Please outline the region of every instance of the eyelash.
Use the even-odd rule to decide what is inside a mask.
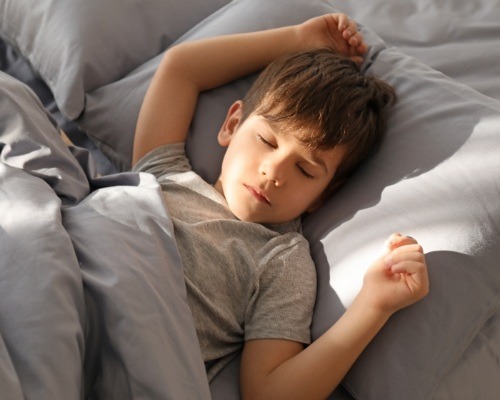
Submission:
[[[265,144],[273,148],[276,148],[276,146],[272,144],[268,141],[262,136],[259,134],[257,135],[259,140]]]
[[[314,177],[314,176],[306,172],[302,167],[298,166],[299,169],[304,176],[309,179],[313,179]]]
[[[313,179],[314,177],[314,176],[305,171],[302,167],[298,165],[297,167],[304,176],[309,179]],[[276,148],[276,146],[272,144],[259,134],[258,135],[258,139],[265,144],[273,148]]]

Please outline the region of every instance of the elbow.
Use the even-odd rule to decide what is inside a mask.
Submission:
[[[177,45],[168,49],[164,54],[158,69],[156,73],[162,73],[176,71],[182,71],[188,63],[185,53],[182,48],[182,45]]]

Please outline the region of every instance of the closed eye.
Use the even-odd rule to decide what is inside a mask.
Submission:
[[[304,168],[299,165],[297,165],[297,166],[302,174],[307,178],[309,179],[313,179],[314,177],[314,176],[308,173]]]
[[[271,143],[264,138],[264,137],[259,134],[257,136],[260,141],[273,148],[276,148],[276,146]]]

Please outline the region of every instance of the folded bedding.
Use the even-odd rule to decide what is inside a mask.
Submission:
[[[261,0],[207,1],[193,20],[181,20],[174,12],[162,14],[166,34],[156,25],[142,38],[153,46],[116,75],[95,74],[100,80],[90,84],[94,59],[84,52],[80,59],[67,58],[64,74],[73,61],[79,72],[68,79],[64,87],[51,85],[53,91],[69,98],[57,104],[74,104],[68,113],[122,172],[129,169],[134,129],[142,98],[167,45],[220,34],[257,30],[301,22],[315,15],[343,10],[357,19],[370,47],[362,71],[380,77],[396,87],[399,99],[391,114],[386,138],[380,150],[358,168],[350,181],[320,209],[304,218],[304,227],[318,271],[318,295],[311,332],[314,340],[341,316],[361,288],[364,271],[378,255],[385,239],[395,230],[417,238],[426,252],[431,282],[431,293],[421,302],[396,314],[361,356],[331,399],[409,399],[493,399],[500,391],[500,272],[499,267],[500,199],[500,99],[498,47],[500,6],[485,0],[475,2],[415,0],[402,4],[382,0],[348,3],[341,1]],[[61,280],[63,288],[83,282],[83,290],[63,289],[70,305],[68,315],[74,355],[89,343],[86,359],[81,354],[76,358],[85,365],[99,366],[98,371],[120,371],[104,375],[102,382],[84,382],[101,394],[132,378],[121,367],[128,364],[156,394],[163,374],[172,373],[171,351],[152,353],[147,341],[171,343],[159,331],[171,318],[181,321],[175,339],[192,330],[184,297],[168,216],[161,208],[155,183],[147,176],[124,173],[98,179],[86,151],[67,152],[56,145],[53,154],[43,149],[53,147],[53,138],[44,147],[28,146],[21,157],[11,156],[2,173],[7,183],[14,172],[47,191],[51,211],[33,215],[57,215],[59,200],[63,209],[55,228],[73,247],[67,263],[73,274]],[[201,95],[186,147],[195,170],[210,182],[215,180],[223,153],[214,138],[230,104],[243,96],[255,77],[251,76]],[[215,399],[239,399],[237,358],[211,382],[210,395]],[[191,347],[173,360],[185,364],[180,381],[192,374],[196,377],[196,389],[207,395],[206,383],[200,384],[199,354]],[[18,374],[16,354],[2,330],[3,347],[0,383]],[[54,131],[52,124],[36,120],[27,104],[6,115],[25,115],[26,131]],[[146,250],[167,266],[163,273],[175,280],[167,282],[150,264],[137,266]],[[112,36],[114,31],[104,31],[87,8],[80,25]],[[96,330],[82,339],[88,315],[103,309]],[[4,18],[27,2],[1,0]],[[152,358],[159,363],[156,376],[143,377],[141,369]],[[9,40],[27,41],[15,25],[9,24]],[[14,122],[1,125],[2,155],[12,146],[2,142]],[[198,1],[171,4],[180,12],[197,7]],[[92,49],[96,42],[74,39],[75,48]],[[103,52],[97,62],[112,66],[114,54]],[[121,330],[116,321],[128,318],[136,329]],[[128,50],[125,41],[109,36],[119,52]],[[149,310],[157,317],[150,326],[137,315],[149,315]],[[47,22],[40,34],[56,42]],[[25,386],[17,377],[11,393],[19,393]],[[126,296],[115,283],[120,282],[135,296]],[[49,159],[59,160],[61,167],[47,168]],[[165,303],[174,292],[175,312]],[[61,16],[53,0],[51,19]],[[104,230],[94,227],[103,215]],[[136,353],[126,351],[136,339]],[[75,383],[76,366],[67,381]],[[26,196],[38,205],[38,194]],[[177,281],[173,291],[161,289]],[[141,211],[136,216],[127,211],[138,207]],[[131,315],[122,315],[124,301]],[[162,39],[172,27],[176,32]],[[150,18],[141,11],[139,18]]]
[[[118,398],[123,399],[210,398],[205,371],[186,297],[182,265],[173,236],[173,228],[164,206],[160,187],[151,175],[126,173],[97,178],[92,159],[85,149],[68,149],[34,93],[19,82],[0,73],[0,221],[0,380],[3,399],[39,399]]]

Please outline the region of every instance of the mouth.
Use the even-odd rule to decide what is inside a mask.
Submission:
[[[258,199],[258,201],[268,205],[271,205],[269,198],[262,192],[256,188],[253,187],[245,184],[244,186],[257,201]]]

